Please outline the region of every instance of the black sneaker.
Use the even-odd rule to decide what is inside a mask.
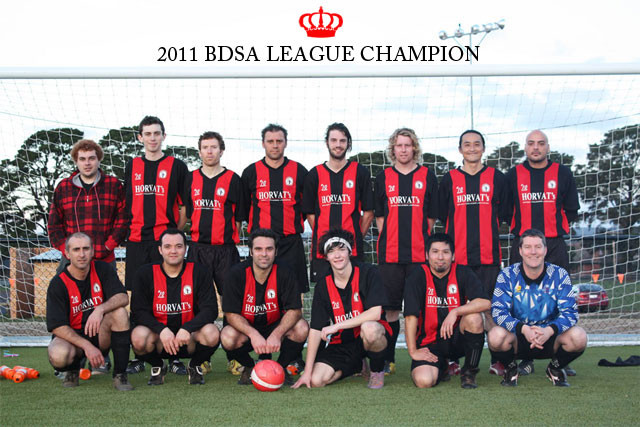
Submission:
[[[477,388],[476,377],[478,370],[476,369],[469,369],[461,372],[461,387],[465,389],[473,389]]]
[[[136,374],[141,372],[145,370],[145,365],[144,361],[137,359],[133,359],[128,362],[128,364],[126,370],[127,375],[128,374]]]
[[[165,367],[164,363],[162,367],[152,367],[151,370],[151,375],[148,382],[148,385],[162,385],[164,382],[164,378],[166,374],[167,370],[166,365]]]
[[[79,384],[79,370],[69,370],[71,371],[66,371],[62,382],[62,386],[68,388],[73,387],[77,387]]]
[[[169,369],[171,373],[173,373],[177,375],[187,375],[187,370],[185,365],[178,359],[176,359],[171,362],[170,367]]]
[[[251,377],[252,368],[245,367],[237,383],[239,385],[248,385],[252,384]]]
[[[577,373],[576,372],[574,369],[567,365],[564,369],[567,376],[576,376]]]
[[[201,385],[205,384],[204,375],[201,366],[199,366],[193,367],[189,366],[187,367],[188,377],[188,383],[192,385]]]
[[[134,389],[134,387],[129,383],[127,374],[125,373],[119,373],[121,374],[116,374],[113,379],[113,385],[116,390],[121,391],[130,391]]]
[[[296,383],[295,382],[292,375],[288,372],[285,369],[285,375],[283,385],[289,387]]]
[[[111,366],[111,362],[108,355],[104,357],[104,364],[98,367],[92,367],[92,371],[91,372],[92,376],[95,375],[107,374],[110,372]]]
[[[506,386],[513,387],[517,386],[517,380],[519,375],[519,371],[518,366],[514,360],[506,367],[501,385]]]
[[[533,360],[522,360],[519,365],[518,368],[518,373],[520,376],[524,376],[532,374],[535,372]]]
[[[550,364],[546,367],[546,374],[548,379],[552,382],[554,386],[565,387],[569,387],[570,385],[566,379],[566,374],[564,370],[555,368]]]
[[[297,359],[293,361],[286,367],[286,371],[291,375],[294,376],[299,375],[304,371],[305,367],[305,362],[301,359]]]

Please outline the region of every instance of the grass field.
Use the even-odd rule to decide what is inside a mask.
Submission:
[[[412,385],[409,374],[410,361],[406,350],[397,350],[398,372],[387,378],[383,390],[368,390],[362,378],[351,378],[323,389],[303,390],[282,390],[272,393],[260,393],[251,386],[239,386],[235,384],[237,378],[226,372],[224,352],[218,351],[213,358],[214,371],[206,377],[205,386],[188,386],[185,377],[167,374],[165,386],[147,387],[148,372],[129,376],[136,390],[126,393],[114,391],[110,376],[95,376],[74,389],[63,389],[48,363],[45,348],[11,348],[10,353],[18,353],[20,357],[2,358],[0,364],[29,366],[40,370],[42,378],[15,384],[4,379],[0,380],[0,422],[3,426],[22,425],[152,425],[400,425],[638,425],[640,416],[640,367],[612,368],[597,367],[600,358],[612,360],[640,353],[640,347],[592,347],[572,365],[579,375],[570,379],[571,388],[554,388],[544,375],[545,361],[537,361],[535,375],[520,378],[518,387],[514,389],[500,387],[498,378],[488,374],[488,351],[483,352],[477,390],[462,390],[457,377],[430,390],[418,390]]]

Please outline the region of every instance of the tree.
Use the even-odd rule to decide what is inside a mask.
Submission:
[[[640,176],[638,172],[640,165],[640,138],[639,133],[640,125],[636,124],[608,131],[599,143],[590,145],[586,165],[581,165],[576,168],[576,179],[578,187],[582,193],[582,200],[590,207],[584,210],[584,220],[591,222],[597,219],[606,222],[615,224],[621,233],[637,232],[640,227]]]
[[[502,147],[496,149],[486,157],[486,164],[499,170],[504,173],[505,173],[514,166],[522,161],[525,155],[524,150],[521,149],[518,142],[513,141]]]
[[[0,184],[0,194],[2,198],[2,211],[4,232],[13,237],[32,237],[36,234],[46,233],[46,222],[55,186],[59,180],[73,171],[75,167],[69,154],[72,146],[83,137],[84,133],[78,129],[68,128],[61,128],[38,131],[25,140],[13,160],[3,160],[2,165],[2,184]]]

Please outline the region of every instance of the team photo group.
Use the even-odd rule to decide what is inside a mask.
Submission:
[[[406,345],[411,361],[411,378],[415,387],[430,388],[459,374],[461,387],[474,390],[485,339],[492,357],[488,373],[499,376],[503,386],[517,386],[519,377],[534,373],[534,359],[550,359],[544,372],[554,386],[569,387],[567,377],[577,374],[569,365],[587,348],[587,333],[577,325],[578,314],[569,273],[569,259],[565,237],[580,208],[574,177],[568,168],[549,160],[550,144],[544,132],[535,129],[525,136],[525,160],[504,174],[482,162],[486,144],[482,133],[470,129],[460,134],[458,148],[463,164],[438,180],[434,170],[422,165],[422,149],[414,130],[400,127],[390,135],[385,154],[392,165],[373,178],[367,168],[346,158],[352,146],[352,134],[342,122],[329,125],[323,138],[329,159],[310,169],[284,155],[289,140],[285,127],[271,123],[260,132],[265,157],[248,165],[240,175],[224,167],[225,138],[217,132],[205,131],[197,141],[202,167],[190,172],[184,162],[163,152],[166,130],[160,118],[147,116],[139,123],[137,139],[144,145],[144,154],[127,162],[124,183],[100,170],[104,150],[94,140],[79,140],[69,153],[78,169],[56,185],[47,228],[51,245],[64,254],[47,291],[46,323],[53,337],[48,347],[49,360],[65,387],[78,387],[79,370],[88,362],[94,373],[112,373],[116,390],[133,390],[128,376],[149,371],[148,385],[162,385],[168,373],[185,375],[189,384],[203,385],[218,346],[225,352],[230,373],[239,375],[238,385],[252,384],[251,372],[258,359],[270,359],[274,353],[285,374],[284,384],[293,388],[322,387],[357,374],[367,378],[369,389],[382,389],[386,376],[396,373],[395,355],[402,311]],[[374,248],[377,266],[364,261],[365,241],[374,220],[378,233]],[[499,228],[507,222],[514,237],[504,269]],[[117,277],[115,248],[126,246],[125,284]],[[243,262],[237,247],[245,221],[249,256]],[[307,221],[313,235],[307,257],[302,237]],[[303,313],[304,294],[313,292],[310,313]]]

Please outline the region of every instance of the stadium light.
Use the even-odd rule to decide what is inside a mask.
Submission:
[[[441,40],[453,39],[460,47],[463,47],[457,39],[467,35],[469,36],[469,47],[473,46],[473,36],[483,33],[482,37],[477,44],[478,47],[490,32],[504,29],[505,25],[504,19],[500,20],[492,23],[483,24],[482,26],[475,24],[471,26],[469,31],[465,31],[460,24],[454,33],[450,35],[444,30],[439,32],[438,35]],[[470,75],[470,104],[471,124],[471,128],[474,129],[474,111],[473,88],[473,77]],[[472,57],[470,57],[470,64],[472,64]]]

